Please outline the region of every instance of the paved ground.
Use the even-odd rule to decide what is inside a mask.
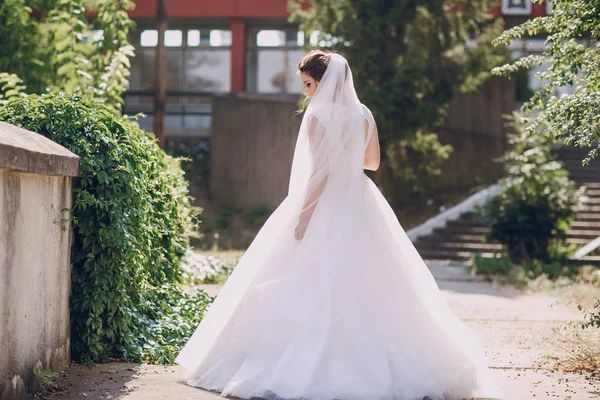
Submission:
[[[581,375],[552,372],[538,366],[543,356],[553,352],[556,334],[551,330],[569,321],[579,321],[582,315],[574,308],[561,304],[557,305],[557,299],[545,296],[526,296],[492,287],[489,283],[482,282],[466,275],[461,267],[430,265],[431,269],[451,308],[462,319],[478,334],[484,346],[489,363],[508,400],[564,399],[569,400],[600,399],[600,381],[591,381]],[[51,397],[66,400],[84,399],[171,400],[215,400],[221,398],[216,394],[186,386],[181,380],[181,369],[176,366],[163,366],[115,363],[103,365],[71,367],[61,379],[61,384],[66,388],[62,395]],[[213,294],[218,293],[219,287],[210,285],[205,288]]]

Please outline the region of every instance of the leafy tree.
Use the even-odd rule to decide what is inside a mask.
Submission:
[[[527,56],[513,62],[494,69],[493,73],[500,75],[511,75],[522,69],[529,69],[540,66],[547,66],[545,70],[537,73],[537,78],[545,82],[523,106],[523,113],[539,110],[537,118],[528,121],[527,130],[533,134],[539,126],[544,125],[548,135],[570,145],[592,148],[584,162],[587,163],[597,156],[599,147],[596,141],[600,138],[600,45],[598,41],[600,37],[600,0],[552,0],[554,15],[535,18],[506,31],[496,40],[495,44],[508,45],[512,40],[546,34],[545,49],[543,54]],[[560,88],[573,90],[571,94],[557,95]],[[534,0],[541,4],[543,0]]]
[[[352,67],[359,96],[372,110],[379,126],[385,161],[396,175],[403,174],[405,179],[412,177],[416,183],[440,172],[441,163],[450,156],[451,146],[442,146],[431,129],[442,122],[449,106],[459,93],[472,90],[490,77],[490,69],[504,60],[504,55],[492,49],[491,40],[500,34],[501,20],[493,23],[487,12],[494,2],[490,0],[429,0],[425,1],[405,0],[313,0],[309,2],[291,0],[289,4],[291,20],[300,24],[300,28],[307,35],[318,30],[318,46],[335,49],[344,54]],[[431,166],[431,168],[419,168],[418,164]]]
[[[93,3],[97,16],[92,20],[87,19],[83,0],[6,0],[0,4],[0,35],[2,42],[0,49],[0,71],[15,75],[23,81],[27,93],[43,93],[54,90],[80,94],[104,103],[112,109],[120,109],[123,103],[122,94],[128,87],[129,67],[129,58],[134,56],[134,48],[129,44],[127,36],[134,25],[125,10],[133,8],[134,4],[131,0],[98,0]]]

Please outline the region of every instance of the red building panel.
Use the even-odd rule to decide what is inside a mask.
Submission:
[[[174,18],[277,18],[279,19],[288,17],[287,4],[287,0],[168,0],[168,16]],[[154,18],[156,11],[156,0],[134,0],[137,8],[129,13],[134,18]],[[532,5],[532,17],[536,17],[546,15],[546,3],[538,4],[536,3]],[[498,4],[490,9],[490,13],[496,17],[501,17],[501,8]]]
[[[489,12],[495,18],[501,17],[501,5],[499,4],[497,5],[492,7]]]
[[[287,18],[288,14],[287,7],[287,0],[191,0],[168,0],[168,16],[174,18]],[[132,18],[153,18],[156,13],[156,0],[134,0],[137,8],[129,13]]]
[[[232,33],[231,56],[231,92],[245,92],[245,35],[245,21],[238,19],[231,20],[230,28]]]
[[[540,4],[536,3],[532,3],[532,12],[531,16],[534,17],[546,16],[546,6],[545,2]]]

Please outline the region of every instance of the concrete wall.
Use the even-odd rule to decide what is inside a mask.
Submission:
[[[77,175],[79,158],[67,150],[44,137],[4,123],[0,123],[0,399],[24,398],[24,389],[32,390],[34,379],[33,368],[38,363],[43,368],[61,372],[70,362],[70,328],[69,305],[71,275],[70,260],[71,231],[67,213],[61,210],[71,207],[71,177]]]
[[[292,118],[293,113],[297,108],[297,99],[269,98],[230,95],[214,97],[213,110],[213,133],[211,141],[211,192],[213,200],[217,205],[233,207],[248,207],[265,204],[274,208],[286,197],[294,148],[302,115]],[[443,175],[436,179],[435,186],[440,190],[458,190],[496,179],[502,175],[502,167],[493,160],[502,154],[506,147],[506,129],[502,116],[515,110],[514,82],[504,78],[493,78],[475,92],[461,95],[450,108],[444,124],[438,130],[441,143],[452,145],[455,150],[444,170]],[[400,182],[397,189],[401,194],[404,190]]]
[[[493,78],[480,87],[478,91],[459,95],[456,101],[449,109],[444,124],[438,130],[440,142],[453,145],[454,152],[446,166],[443,173],[435,183],[438,189],[455,189],[468,188],[479,183],[497,179],[502,175],[503,166],[494,160],[502,155],[507,148],[506,136],[507,130],[503,115],[512,113],[517,107],[515,99],[515,81],[504,78]]]
[[[276,208],[287,194],[291,165],[296,141],[301,121],[302,115],[293,117],[294,112],[298,109],[297,98],[268,98],[253,96],[224,95],[215,97],[213,101],[213,135],[211,139],[211,195],[216,204],[227,207],[245,207],[259,205],[266,205]]]

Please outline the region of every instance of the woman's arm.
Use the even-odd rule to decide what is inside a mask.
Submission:
[[[323,191],[326,185],[328,176],[325,176],[321,182],[307,199],[305,199],[295,231],[295,238],[298,240],[302,239],[315,209],[319,198]]]
[[[373,131],[369,139],[369,123],[365,120],[365,141],[368,138],[369,141],[366,148],[364,158],[364,169],[375,171],[379,168],[380,164],[380,148],[378,136],[378,132],[376,122],[373,126]]]
[[[308,125],[308,139],[311,158],[311,164],[312,172],[310,176],[302,206],[295,231],[295,238],[298,240],[302,239],[321,195],[326,187],[328,176],[326,156],[328,152],[324,128],[316,118],[312,118]]]

